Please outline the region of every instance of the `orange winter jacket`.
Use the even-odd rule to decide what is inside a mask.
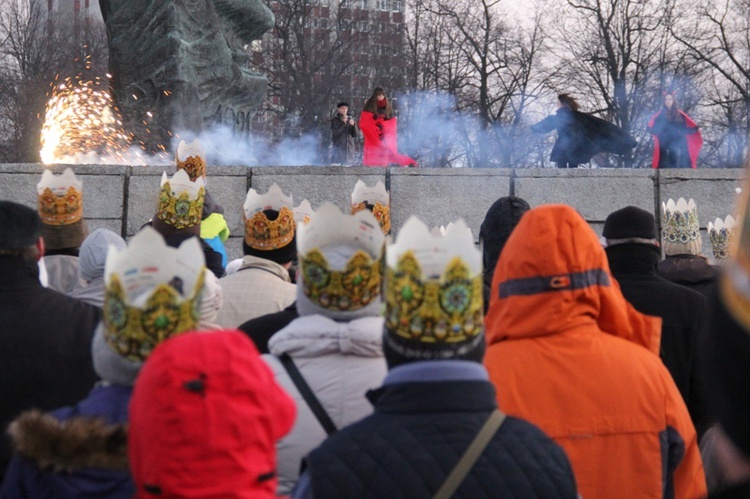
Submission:
[[[489,310],[485,320],[488,348],[484,361],[496,390],[500,409],[537,425],[565,449],[573,467],[581,496],[585,499],[642,498],[694,498],[706,495],[705,479],[694,428],[685,405],[671,377],[658,356],[661,320],[638,313],[625,299],[610,272],[605,253],[591,228],[573,208],[561,205],[547,205],[526,212],[503,249],[494,276]]]

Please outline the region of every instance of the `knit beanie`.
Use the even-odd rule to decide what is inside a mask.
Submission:
[[[608,245],[612,245],[626,243],[637,243],[650,244],[658,246],[658,234],[654,216],[650,212],[634,206],[629,206],[613,212],[606,218],[602,234],[607,240]]]
[[[340,321],[349,321],[360,317],[380,315],[382,310],[381,289],[382,285],[383,252],[385,238],[375,217],[368,211],[361,211],[353,215],[344,214],[333,204],[325,203],[313,215],[309,223],[298,227],[299,281],[297,285],[297,310],[301,316],[319,314]]]
[[[84,241],[81,246],[79,254],[79,263],[78,270],[80,279],[89,282],[104,275],[105,264],[110,245],[120,251],[126,248],[126,243],[119,235],[108,229],[104,228],[100,228],[91,233]]]
[[[482,255],[476,247],[470,230],[462,220],[448,227],[444,236],[437,231],[431,233],[425,224],[415,217],[411,217],[401,229],[395,243],[388,246],[386,251],[385,326],[383,345],[386,360],[390,368],[406,362],[455,359],[481,362],[486,348],[483,323],[483,308]]]
[[[197,328],[200,320],[201,302],[205,273],[203,253],[197,238],[190,238],[177,249],[168,247],[161,236],[152,227],[146,227],[132,238],[127,248],[119,250],[114,247],[109,248],[104,271],[105,293],[102,324],[96,330],[92,344],[94,370],[103,380],[122,385],[132,385],[142,363],[156,346],[165,339]]]
[[[129,408],[128,453],[138,498],[152,497],[233,498],[274,498],[276,491],[276,442],[293,428],[295,417],[295,403],[276,382],[273,373],[261,358],[250,340],[238,331],[192,332],[169,339],[157,347],[145,364],[135,384]]]
[[[684,254],[697,255],[701,254],[702,242],[696,205],[693,199],[687,201],[681,197],[676,204],[672,198],[662,205],[662,242],[665,254],[670,255]]]
[[[0,250],[11,250],[20,249],[32,246],[36,244],[39,238],[41,231],[41,220],[37,212],[30,208],[21,204],[9,201],[0,201]]]
[[[482,244],[484,275],[485,284],[491,287],[492,276],[501,252],[507,240],[523,214],[530,210],[530,205],[523,199],[513,196],[508,196],[496,200],[489,209],[480,228],[479,237]]]

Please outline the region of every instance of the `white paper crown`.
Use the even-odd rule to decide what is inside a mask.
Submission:
[[[307,199],[304,199],[298,206],[294,208],[294,218],[296,223],[298,227],[305,224],[309,223],[315,213],[310,203]]]
[[[199,177],[206,178],[206,152],[199,139],[195,139],[189,143],[181,140],[178,146],[175,160],[177,169],[185,169],[193,181]]]
[[[724,260],[728,258],[730,250],[731,242],[736,224],[735,220],[730,214],[723,220],[717,217],[713,225],[710,221],[707,227],[709,239],[712,245],[713,254],[716,260]]]
[[[352,312],[362,309],[381,296],[383,248],[385,237],[372,213],[366,210],[352,215],[342,213],[335,205],[326,202],[318,210],[309,223],[298,228],[297,241],[302,289],[307,299],[319,307],[338,312]]]
[[[483,305],[482,254],[475,244],[470,230],[462,219],[446,229],[445,234],[431,233],[425,224],[415,217],[411,217],[401,229],[395,242],[386,249],[386,328],[404,338],[425,343],[457,343],[475,337],[483,331]]]
[[[680,197],[676,203],[670,198],[666,203],[662,203],[662,229],[665,242],[685,244],[700,238],[700,230],[696,204],[692,198],[688,201]]]
[[[43,222],[49,225],[69,225],[81,219],[83,211],[82,198],[82,182],[77,179],[71,168],[66,168],[61,175],[55,175],[49,170],[45,169],[37,186],[38,200],[38,212]]]
[[[168,224],[180,229],[198,224],[201,220],[205,194],[205,183],[202,177],[198,177],[195,181],[191,181],[188,173],[181,169],[175,172],[171,179],[163,171],[157,214],[158,218]]]
[[[251,188],[247,194],[243,209],[245,220],[245,241],[250,247],[264,251],[281,248],[291,242],[295,234],[295,225],[293,209],[293,198],[283,194],[280,187],[274,183],[265,194],[259,194],[256,190]],[[279,211],[278,217],[274,220],[269,220],[263,212],[265,210]]]
[[[178,249],[169,247],[159,233],[150,227],[146,227],[131,239],[127,248],[119,250],[110,245],[105,266],[105,275],[104,333],[107,344],[119,354],[132,360],[142,360],[149,355],[153,348],[166,338],[195,328],[200,318],[200,300],[204,279],[205,259],[198,238],[191,238],[182,243]]]
[[[363,181],[358,180],[351,195],[351,212],[354,213],[367,209],[367,204],[372,205],[372,213],[378,221],[384,234],[388,234],[391,228],[390,211],[390,199],[389,194],[382,181],[378,181],[374,186],[368,187]]]

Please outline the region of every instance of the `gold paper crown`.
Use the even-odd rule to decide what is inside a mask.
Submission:
[[[696,240],[700,237],[700,230],[696,204],[691,198],[688,203],[684,198],[680,197],[676,204],[673,199],[669,199],[667,203],[662,203],[662,226],[663,238],[665,243],[671,243],[686,244]]]
[[[343,312],[351,312],[364,308],[380,296],[381,291],[384,237],[374,216],[368,212],[361,212],[354,215],[343,214],[337,207],[326,202],[315,214],[310,223],[299,228],[298,235],[299,260],[302,290],[307,298],[314,304],[328,310]],[[342,254],[350,255],[347,261],[343,262]],[[337,262],[328,261],[338,255]],[[327,252],[329,248],[333,249],[332,253]]]
[[[183,169],[187,172],[191,181],[195,181],[199,177],[205,179],[206,175],[206,164],[205,159],[206,155],[205,150],[199,140],[197,138],[188,144],[183,140],[179,142],[175,160],[177,170]]]
[[[204,182],[202,178],[192,181],[185,170],[178,170],[170,180],[164,171],[161,181],[161,188],[159,198],[159,203],[156,216],[165,223],[179,229],[195,226],[200,223],[202,216],[205,194]]]
[[[252,188],[248,191],[243,208],[245,219],[245,242],[252,248],[264,251],[277,249],[287,245],[294,239],[296,223],[294,218],[292,197],[284,195],[278,185],[274,183],[265,195],[260,195]],[[274,220],[269,220],[264,211],[273,210],[278,212],[278,217]]]
[[[370,210],[373,214],[379,223],[383,233],[387,235],[391,229],[390,202],[389,194],[382,182],[378,181],[373,187],[369,187],[362,181],[358,180],[351,195],[351,213],[353,214],[368,209],[368,205],[372,207]]]
[[[729,214],[723,222],[718,217],[713,225],[710,221],[707,226],[709,239],[711,243],[714,257],[717,261],[727,259],[729,255],[732,238],[736,223],[734,218]]]
[[[426,225],[412,216],[400,231],[398,241],[387,248],[386,284],[385,291],[386,311],[385,320],[387,328],[398,336],[414,341],[432,344],[451,344],[473,339],[483,332],[483,286],[481,264],[481,254],[474,244],[471,232],[462,220],[447,229],[445,235],[431,234]]]
[[[152,227],[146,227],[132,238],[128,247],[120,251],[110,245],[105,267],[104,337],[107,345],[120,355],[130,360],[143,361],[159,343],[167,338],[196,328],[200,318],[200,304],[204,279],[204,256],[197,238],[191,238],[181,244],[178,249],[168,247],[161,236]]]
[[[307,199],[304,199],[298,206],[294,208],[294,217],[297,227],[308,224],[315,213],[310,203]]]
[[[72,224],[80,220],[83,214],[82,195],[82,182],[78,181],[71,168],[66,168],[61,175],[55,175],[49,170],[45,170],[40,181],[37,185],[38,201],[38,213],[45,224],[57,226]]]

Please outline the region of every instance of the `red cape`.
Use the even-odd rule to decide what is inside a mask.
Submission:
[[[686,135],[687,146],[692,168],[696,169],[697,158],[703,143],[701,132],[697,125],[688,115],[681,111],[679,111],[684,118],[687,126],[690,128],[695,128],[699,130],[697,132]],[[658,137],[652,134],[654,143],[654,149],[652,161],[652,168],[658,168],[660,158],[659,141]],[[648,124],[649,129],[653,127],[656,118],[660,115],[662,111],[658,111],[650,120]]]
[[[380,166],[385,167],[394,163],[403,166],[408,166],[416,163],[414,159],[398,152],[397,126],[397,118],[393,118],[389,120],[376,119],[372,112],[364,111],[360,114],[359,125],[364,137],[364,147],[363,164],[366,166]],[[378,124],[382,126],[380,130]]]

